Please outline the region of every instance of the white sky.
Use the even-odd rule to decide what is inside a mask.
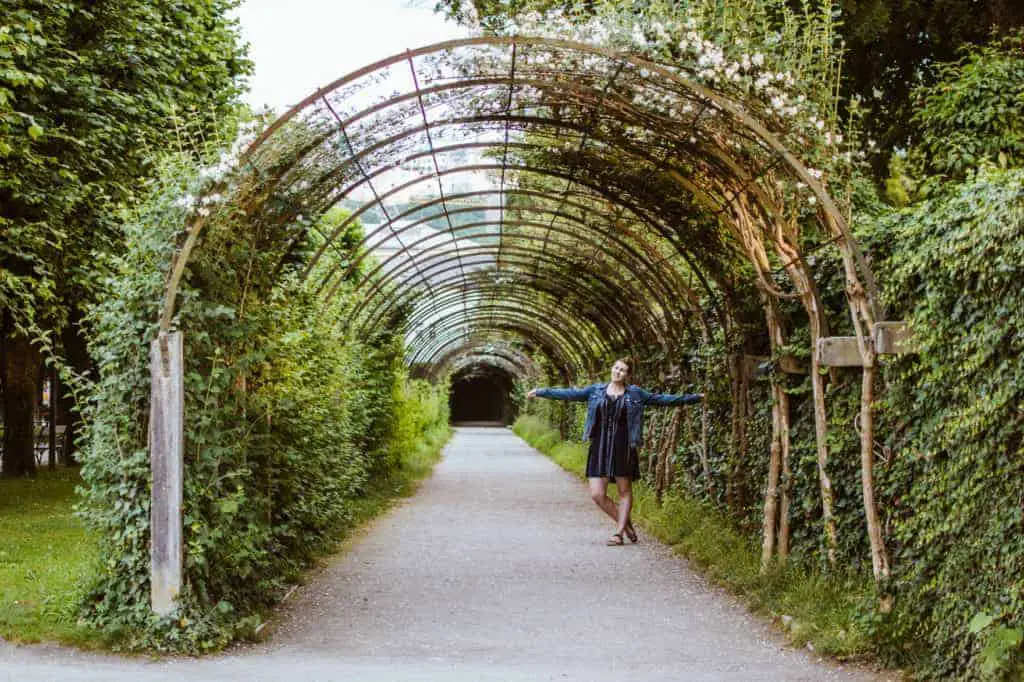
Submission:
[[[251,90],[245,101],[256,107],[268,105],[280,113],[322,86],[354,70],[395,53],[444,40],[468,35],[467,31],[432,11],[434,0],[245,0],[237,12],[243,39],[249,43],[249,56],[254,61],[255,71],[250,81]]]

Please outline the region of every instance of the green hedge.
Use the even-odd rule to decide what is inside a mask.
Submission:
[[[176,617],[160,619],[149,613],[149,521],[150,478],[147,439],[149,382],[148,345],[153,338],[170,255],[184,219],[180,196],[199,182],[188,159],[169,166],[151,199],[125,224],[126,254],[112,262],[105,300],[91,312],[92,348],[102,376],[90,389],[87,442],[82,458],[85,487],[82,512],[104,547],[103,570],[84,609],[84,618],[124,647],[193,652],[209,650],[253,632],[270,606],[313,560],[343,535],[371,478],[384,478],[401,467],[421,436],[448,424],[445,387],[410,381],[404,369],[402,335],[389,332],[359,342],[351,341],[338,321],[348,300],[344,294],[328,304],[308,290],[291,269],[276,270],[293,224],[249,226],[237,211],[225,210],[211,218],[187,271],[177,323],[185,331],[185,379],[184,584]]]

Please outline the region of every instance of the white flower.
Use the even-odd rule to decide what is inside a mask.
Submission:
[[[197,212],[200,216],[205,217],[210,215],[210,210],[204,207],[201,207],[197,209]]]
[[[759,53],[755,53],[751,58],[752,63],[756,66],[761,67],[764,63],[764,56]]]

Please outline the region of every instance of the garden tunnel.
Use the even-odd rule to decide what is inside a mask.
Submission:
[[[301,275],[326,303],[345,290],[355,302],[337,321],[360,338],[400,319],[412,372],[429,378],[454,377],[456,387],[508,394],[514,382],[539,377],[538,357],[565,383],[602,376],[610,359],[626,352],[641,358],[640,368],[672,384],[689,363],[687,348],[714,333],[735,333],[741,309],[755,307],[774,354],[787,344],[778,301],[799,300],[811,323],[810,356],[822,496],[827,528],[831,502],[820,345],[830,333],[807,253],[832,247],[845,277],[855,362],[864,369],[861,432],[865,506],[876,578],[889,575],[871,491],[872,395],[876,360],[875,323],[885,319],[872,273],[830,191],[830,177],[801,160],[812,148],[842,158],[835,141],[819,133],[820,120],[785,118],[765,92],[725,79],[709,82],[695,65],[656,63],[636,53],[558,39],[522,36],[473,38],[440,43],[385,58],[321,88],[269,125],[242,154],[236,172],[216,189],[243,215],[251,232],[280,234],[278,267],[298,261]],[[191,252],[201,247],[206,216],[198,215],[190,225],[172,265],[153,362],[154,377],[170,375],[168,334],[177,331],[176,298]],[[775,501],[780,472],[788,455],[788,413],[783,389],[773,388],[773,440],[766,506],[765,553],[777,551]],[[350,256],[337,245],[357,220],[366,234]],[[350,215],[327,229],[319,218],[337,204],[349,209]],[[166,382],[154,381],[154,415],[160,411]],[[319,245],[313,252],[299,252],[311,232]],[[175,443],[158,428],[152,442]],[[502,402],[498,419],[507,419],[509,406]],[[644,365],[655,356],[661,367]]]
[[[478,358],[451,373],[450,386],[450,419],[454,424],[475,422],[509,424],[515,419],[516,410],[513,398],[516,376],[513,370],[499,361],[491,362],[483,358]]]

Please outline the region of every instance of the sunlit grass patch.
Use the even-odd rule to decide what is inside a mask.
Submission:
[[[11,641],[28,642],[55,640],[83,644],[97,636],[91,630],[77,625],[77,614],[82,597],[90,582],[99,556],[98,548],[79,519],[74,516],[75,488],[81,481],[76,469],[64,469],[53,472],[44,470],[34,479],[0,479],[0,637]]]

